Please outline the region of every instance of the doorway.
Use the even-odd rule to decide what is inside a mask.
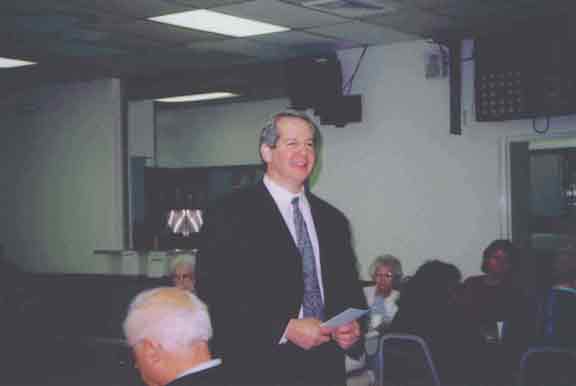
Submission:
[[[576,138],[562,138],[551,140],[526,140],[510,141],[508,145],[509,162],[510,212],[510,231],[513,242],[521,248],[530,259],[524,262],[525,269],[535,282],[544,286],[549,284],[552,258],[559,250],[576,247]]]

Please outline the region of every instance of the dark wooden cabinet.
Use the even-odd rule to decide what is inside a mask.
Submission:
[[[257,181],[263,176],[263,169],[261,165],[238,165],[232,166],[177,168],[144,167],[143,172],[143,180],[138,194],[142,195],[141,213],[133,215],[134,220],[133,225],[133,248],[139,250],[160,249],[164,250],[181,249],[187,250],[198,248],[199,233],[184,227],[177,228],[189,230],[180,232],[168,222],[170,212],[182,215],[182,210],[194,211],[193,218],[201,216],[211,203],[225,195]]]

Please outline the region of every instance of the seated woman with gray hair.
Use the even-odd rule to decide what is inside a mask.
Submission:
[[[181,255],[172,260],[170,267],[170,278],[173,285],[178,288],[192,292],[195,292],[195,256],[191,255]]]
[[[371,309],[370,328],[376,328],[389,325],[397,312],[398,308],[396,303],[400,295],[398,288],[403,276],[402,266],[400,260],[392,255],[388,254],[376,257],[370,266],[370,275],[375,284],[374,286],[366,287],[364,289],[367,303]]]
[[[369,330],[365,337],[365,350],[367,357],[363,357],[358,360],[346,355],[346,368],[349,375],[360,369],[364,369],[366,365],[372,371],[371,376],[373,381],[378,373],[379,363],[376,355],[379,337],[379,333],[388,327],[392,321],[398,309],[396,302],[399,298],[400,294],[398,288],[403,276],[402,266],[399,259],[389,254],[376,257],[369,267],[369,273],[375,285],[364,288],[367,305],[371,308]]]

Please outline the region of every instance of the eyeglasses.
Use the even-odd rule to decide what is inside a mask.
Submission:
[[[375,274],[374,276],[376,277],[380,277],[393,278],[394,275],[392,273],[388,272],[389,273],[379,274]]]
[[[193,280],[193,278],[194,278],[192,274],[172,274],[170,277],[174,280]]]

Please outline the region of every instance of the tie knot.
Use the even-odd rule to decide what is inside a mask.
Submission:
[[[291,201],[292,205],[294,206],[298,206],[299,202],[299,197],[294,197]]]

